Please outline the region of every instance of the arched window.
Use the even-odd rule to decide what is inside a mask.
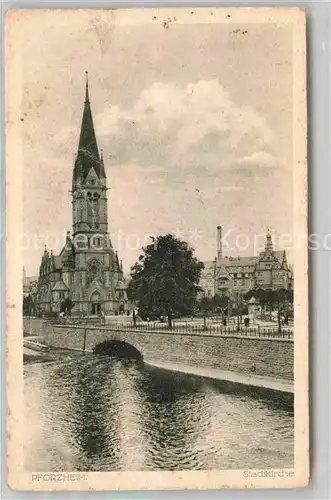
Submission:
[[[99,200],[100,196],[96,193],[94,193],[93,198],[93,223],[95,224],[98,222],[99,218]]]
[[[90,311],[92,315],[99,315],[101,312],[101,297],[99,293],[100,292],[94,291],[91,296],[90,301]]]
[[[88,263],[87,266],[88,270],[87,279],[88,284],[90,284],[96,279],[97,279],[102,282],[103,281],[102,270],[102,266],[99,260],[95,259],[91,259]]]
[[[91,296],[91,302],[100,302],[101,299],[100,294],[98,291],[94,291]]]
[[[88,223],[95,225],[98,221],[99,217],[99,198],[100,198],[99,194],[95,192],[95,193],[88,192],[87,195],[87,219]]]
[[[84,209],[83,198],[80,202],[80,221],[83,221],[84,219]]]

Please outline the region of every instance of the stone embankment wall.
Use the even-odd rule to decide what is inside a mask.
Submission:
[[[105,341],[118,340],[126,342],[140,351],[145,361],[151,364],[164,363],[204,368],[213,368],[241,373],[252,373],[263,376],[280,378],[288,380],[293,380],[293,341],[259,338],[229,337],[221,336],[146,332],[127,330],[123,331],[91,326],[86,327],[49,325],[45,321],[25,319],[24,324],[24,332],[30,334],[34,333],[43,338],[46,344],[58,347],[82,350],[92,351],[95,346]]]

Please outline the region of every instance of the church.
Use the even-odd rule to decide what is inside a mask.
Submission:
[[[98,147],[94,127],[89,95],[88,76],[86,72],[85,100],[78,149],[75,159],[72,175],[72,234],[68,230],[65,244],[59,255],[54,255],[52,251],[45,249],[40,263],[37,291],[37,305],[41,313],[53,312],[58,313],[63,309],[63,303],[70,298],[72,308],[71,315],[103,315],[120,314],[126,312],[127,305],[126,294],[126,286],[122,266],[117,253],[114,249],[108,233],[107,184],[103,155]]]

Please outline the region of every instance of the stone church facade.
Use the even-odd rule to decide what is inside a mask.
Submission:
[[[125,312],[127,307],[126,288],[122,267],[117,254],[112,245],[108,231],[107,183],[102,152],[98,148],[94,127],[89,95],[88,81],[86,78],[85,100],[78,149],[74,165],[72,179],[72,233],[68,232],[65,245],[59,255],[55,255],[46,248],[42,257],[39,272],[37,296],[37,303],[41,312],[60,312],[62,303],[69,298],[74,304],[72,311],[72,315],[82,315],[116,314]]]

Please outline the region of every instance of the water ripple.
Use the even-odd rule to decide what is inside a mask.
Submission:
[[[293,467],[293,411],[268,401],[246,394],[225,393],[217,384],[197,377],[162,371],[130,362],[95,356],[83,356],[67,360],[49,363],[25,365],[26,467],[34,471],[89,470],[100,471],[123,470],[195,470],[264,467]]]

